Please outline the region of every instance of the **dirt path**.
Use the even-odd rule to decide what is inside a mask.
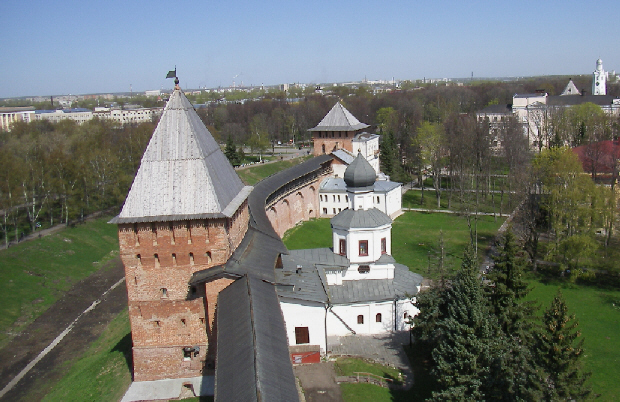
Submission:
[[[102,266],[102,268],[87,278],[77,283],[59,300],[0,351],[0,390],[4,389],[6,385],[32,361],[82,313],[125,275],[119,256]],[[42,399],[54,381],[62,377],[72,365],[66,363],[81,356],[94,340],[98,338],[109,322],[127,306],[127,297],[125,285],[121,284],[105,295],[96,307],[82,316],[68,334],[46,355],[9,391],[0,400],[5,401],[32,401]]]

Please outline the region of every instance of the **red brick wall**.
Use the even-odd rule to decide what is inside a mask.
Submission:
[[[192,289],[187,285],[193,273],[217,265],[224,264],[241,241],[248,227],[249,214],[246,201],[231,219],[214,219],[128,224],[119,224],[120,255],[124,264],[134,347],[134,380],[139,381],[167,378],[178,378],[201,375],[212,329],[210,324],[214,318],[217,293],[232,281],[224,279],[207,285],[202,289]],[[183,347],[201,345],[202,353],[189,363],[183,359]]]
[[[318,179],[291,193],[280,199],[269,208],[267,210],[267,216],[276,232],[280,236],[301,221],[305,221],[320,216],[319,205],[318,190],[320,181],[326,176],[320,176]]]
[[[337,149],[342,148],[352,152],[352,140],[356,132],[351,131],[349,132],[313,132],[314,154],[316,156],[326,153],[327,154],[331,153],[335,148]],[[321,146],[325,145],[325,151],[324,153]]]

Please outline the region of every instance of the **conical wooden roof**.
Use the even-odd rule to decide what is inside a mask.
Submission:
[[[243,184],[226,157],[181,90],[177,87],[172,94],[143,156],[140,166],[121,212],[111,223],[121,223],[231,217],[247,197],[252,188]]]
[[[369,127],[369,125],[362,123],[356,118],[338,101],[317,126],[307,131],[357,131]]]

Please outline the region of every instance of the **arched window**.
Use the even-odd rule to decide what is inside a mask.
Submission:
[[[362,315],[358,315],[357,318],[357,323],[359,324],[363,324],[364,322],[364,316]]]
[[[381,313],[377,313],[376,316],[376,322],[378,323],[382,322],[382,315]]]

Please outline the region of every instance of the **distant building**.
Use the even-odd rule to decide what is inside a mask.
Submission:
[[[524,134],[528,139],[530,146],[535,149],[539,149],[548,145],[551,134],[546,132],[548,120],[553,110],[578,105],[589,102],[598,105],[607,115],[620,115],[620,99],[606,94],[606,82],[608,73],[603,70],[600,58],[593,74],[592,95],[588,95],[579,91],[571,78],[560,96],[551,96],[544,92],[539,92],[527,94],[514,94],[512,104],[492,105],[478,112],[476,117],[480,121],[488,119],[490,133],[497,148],[501,147],[501,138],[497,135],[501,132],[502,122],[511,117],[515,117],[522,126]]]
[[[161,90],[148,90],[146,91],[145,92],[145,96],[150,97],[157,97],[161,96]]]
[[[22,121],[27,123],[33,120],[33,116],[35,112],[34,107],[0,107],[0,131],[10,131],[12,126],[14,122],[18,121]]]
[[[596,63],[596,68],[593,73],[592,94],[595,95],[606,95],[606,82],[608,77],[608,73],[604,71],[602,64],[602,60],[599,58]]]
[[[73,109],[50,110],[36,110],[34,116],[35,120],[47,120],[56,123],[60,122],[60,121],[69,119],[81,124],[92,119],[93,117],[93,112],[88,109],[82,108],[71,108]]]

